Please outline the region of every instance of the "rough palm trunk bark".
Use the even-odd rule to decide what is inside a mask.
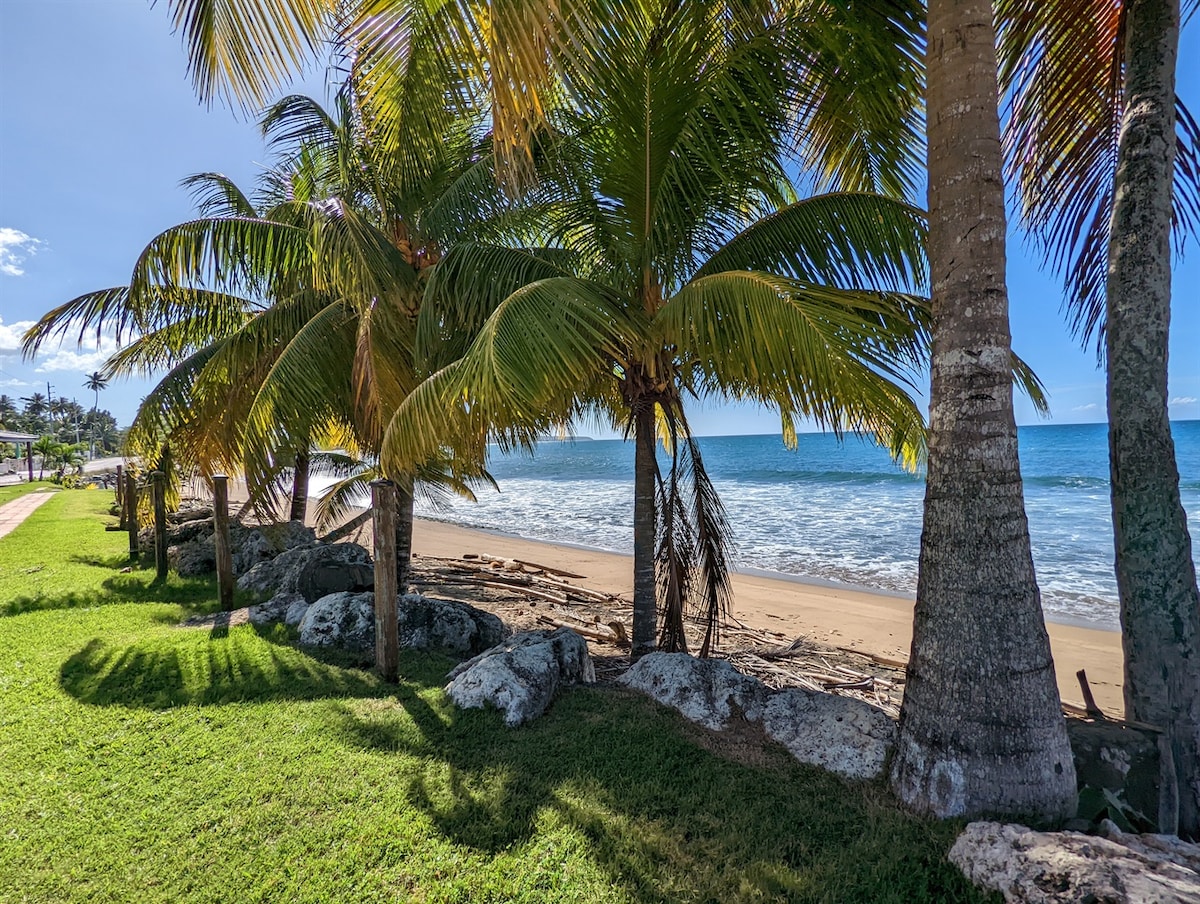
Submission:
[[[929,457],[914,632],[892,781],[896,793],[911,808],[940,816],[1016,815],[1058,819],[1075,811],[1075,778],[1032,561],[1019,467],[1013,407],[1006,276],[1006,233],[992,5],[984,0],[933,0],[929,6],[928,80],[929,238],[933,304],[933,338]]]
[[[1126,5],[1126,108],[1119,145],[1109,257],[1107,329],[1109,435],[1112,503],[1117,575],[1125,654],[1125,701],[1127,718],[1159,725],[1168,732],[1175,764],[1179,794],[1178,828],[1181,834],[1200,836],[1200,598],[1185,513],[1180,501],[1179,479],[1168,415],[1167,358],[1171,295],[1171,204],[1175,149],[1175,73],[1179,34],[1179,0],[1134,0]]]
[[[395,524],[397,585],[399,594],[404,595],[408,590],[408,585],[411,568],[414,515],[414,497],[412,480],[397,480],[396,495],[396,515]]]
[[[634,406],[635,436],[634,525],[634,572],[632,657],[636,659],[655,650],[657,619],[655,569],[656,526],[656,506],[655,417],[653,404],[643,403]]]
[[[309,478],[309,454],[307,450],[296,450],[295,461],[289,518],[293,521],[305,522],[307,513]]]

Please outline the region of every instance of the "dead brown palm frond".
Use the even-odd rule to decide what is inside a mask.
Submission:
[[[1073,330],[1102,354],[1110,224],[1119,135],[1124,111],[1125,4],[1111,0],[1058,0],[1048,3],[1031,3],[1026,0],[997,0],[1000,78],[1005,97],[1005,138],[1008,175],[1016,186],[1023,225],[1052,270],[1064,277],[1067,316]],[[1181,101],[1177,101],[1178,116],[1174,219],[1176,246],[1200,223],[1200,129]]]

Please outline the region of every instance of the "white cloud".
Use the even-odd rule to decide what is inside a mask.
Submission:
[[[13,388],[27,387],[34,384],[24,380],[14,378],[10,379],[0,380],[0,387]]]
[[[18,277],[24,274],[22,266],[26,258],[35,254],[43,242],[16,229],[9,227],[0,227],[0,273],[11,276]]]
[[[105,362],[119,347],[113,336],[109,335],[102,336],[99,345],[95,344],[94,334],[81,350],[73,346],[55,348],[53,341],[43,348],[33,362],[37,373],[62,372],[60,371],[87,373],[101,368]],[[7,325],[0,319],[0,356],[9,352],[21,352],[23,334],[34,325],[36,321],[18,321]]]
[[[116,344],[106,339],[97,350],[89,352],[79,352],[68,349],[58,349],[47,357],[39,359],[38,366],[34,369],[38,373],[45,373],[61,371],[69,371],[88,372],[100,369],[116,349]]]
[[[1176,406],[1185,406],[1197,404],[1198,399],[1194,397],[1176,397],[1169,400],[1169,405]]]
[[[1078,412],[1084,412],[1094,410],[1099,406],[1095,403],[1090,403],[1083,405],[1074,407],[1071,411]]]
[[[35,321],[18,321],[7,326],[0,318],[0,351],[20,351],[22,347],[22,337],[27,330],[34,325]]]

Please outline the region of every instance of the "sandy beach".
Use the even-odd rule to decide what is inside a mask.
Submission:
[[[907,659],[911,638],[913,600],[898,596],[753,574],[737,574],[734,578],[734,617],[748,626],[759,628],[902,660]],[[527,560],[586,576],[576,583],[628,598],[632,588],[632,564],[629,556],[583,548],[548,543],[420,519],[413,530],[415,555],[456,557],[469,553]],[[1082,696],[1075,674],[1085,668],[1098,705],[1110,715],[1118,718],[1123,710],[1121,686],[1122,664],[1120,633],[1053,623],[1048,625],[1062,700],[1082,707]]]

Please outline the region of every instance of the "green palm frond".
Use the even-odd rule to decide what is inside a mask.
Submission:
[[[123,286],[86,293],[52,309],[42,316],[22,337],[23,357],[31,360],[46,343],[57,337],[61,344],[74,329],[79,329],[77,341],[79,347],[83,346],[89,334],[94,331],[95,341],[98,345],[106,331],[113,333],[118,343],[137,334],[141,323],[137,313],[129,304],[129,287]]]
[[[253,203],[232,180],[220,173],[206,172],[186,177],[180,184],[190,191],[197,210],[203,217],[256,217],[257,212]]]
[[[791,90],[797,110],[796,125],[799,158],[806,170],[817,174],[817,185],[833,190],[877,192],[912,201],[923,184],[925,155],[923,110],[925,33],[923,4],[910,0],[881,3],[834,2],[796,4],[788,21],[794,77]]]
[[[434,270],[428,282],[417,326],[417,359],[421,366],[432,369],[460,356],[478,331],[503,301],[520,288],[539,280],[572,276],[577,254],[561,249],[511,248],[467,242],[463,242],[452,248]]]
[[[903,202],[868,193],[841,193],[820,195],[793,203],[760,219],[731,239],[697,270],[697,277],[733,270],[762,270],[810,282],[839,287],[899,291],[919,289],[927,283],[925,248],[927,230],[924,212]]]
[[[152,240],[137,261],[130,284],[132,293],[149,293],[154,286],[217,285],[225,292],[246,297],[273,297],[292,291],[302,280],[297,275],[307,273],[312,257],[309,232],[304,229],[255,217],[223,217],[194,220],[168,229]]]

